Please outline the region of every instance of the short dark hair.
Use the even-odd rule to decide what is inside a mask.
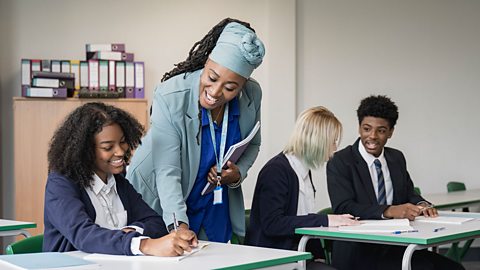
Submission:
[[[99,102],[91,102],[83,105],[77,108],[67,116],[65,120],[56,131],[51,139],[48,154],[49,172],[53,171],[61,174],[69,178],[74,182],[84,187],[90,186],[94,172],[96,156],[95,153],[95,135],[101,131],[104,126],[112,124],[118,124],[123,131],[125,140],[129,147],[125,154],[125,160],[127,163],[131,155],[131,150],[136,148],[140,144],[142,135],[144,134],[144,128],[134,117],[127,112],[116,107]]]
[[[361,101],[360,105],[357,110],[357,113],[359,124],[363,121],[364,117],[370,116],[375,117],[386,119],[390,124],[390,128],[394,128],[395,125],[398,119],[398,108],[394,102],[388,97],[384,95],[371,95]]]

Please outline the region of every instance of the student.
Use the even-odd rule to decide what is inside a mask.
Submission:
[[[194,232],[184,229],[168,234],[161,217],[142,200],[141,196],[121,174],[134,148],[139,144],[144,128],[130,115],[121,109],[101,103],[88,103],[72,111],[53,136],[48,153],[49,171],[45,192],[44,231],[43,251],[61,252],[79,250],[90,253],[103,253],[107,254],[173,256],[180,255],[198,244]]]
[[[360,138],[352,145],[337,152],[327,164],[327,182],[329,195],[333,209],[335,213],[349,213],[362,219],[374,219],[407,218],[413,221],[418,215],[437,216],[437,210],[419,195],[414,192],[414,186],[407,170],[405,156],[398,150],[384,146],[392,136],[398,117],[398,108],[387,96],[378,96],[370,96],[362,100],[357,111]],[[334,241],[332,256],[332,265],[339,269],[400,269],[405,247],[388,245],[368,244],[340,241]],[[423,250],[417,250],[412,257],[412,269],[464,269],[461,265],[438,254]]]
[[[265,52],[264,46],[248,23],[232,19],[225,19],[218,24],[201,40],[194,44],[187,59],[165,74],[160,85],[155,90],[151,120],[151,127],[141,145],[136,151],[126,176],[151,207],[162,215],[170,231],[173,223],[172,214],[176,213],[181,227],[190,228],[202,239],[219,242],[228,242],[232,237],[232,232],[239,236],[245,236],[244,205],[241,184],[258,154],[260,142],[260,131],[253,139],[237,163],[227,162],[227,168],[222,169],[221,165],[224,152],[231,146],[247,136],[260,118],[261,89],[259,84],[249,76],[261,63]],[[201,196],[202,191],[208,182],[219,186],[217,201],[214,201],[214,191]]]
[[[295,235],[295,228],[309,227],[351,225],[357,223],[350,214],[336,215],[317,214],[314,204],[315,189],[311,176],[310,170],[318,168],[328,160],[336,149],[339,140],[341,136],[342,126],[334,114],[324,107],[315,107],[306,110],[299,116],[289,142],[282,152],[269,160],[259,173],[254,194],[250,217],[250,224],[247,231],[246,244],[264,247],[296,250],[301,236]],[[319,249],[314,251],[319,254]],[[318,244],[317,248],[321,248]]]

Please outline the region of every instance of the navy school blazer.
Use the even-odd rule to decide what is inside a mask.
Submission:
[[[120,230],[113,230],[101,227],[95,223],[96,212],[85,189],[76,184],[70,179],[60,174],[53,172],[48,175],[45,196],[44,219],[44,232],[43,251],[64,252],[78,250],[90,253],[98,253],[124,255],[132,255],[130,246],[132,237],[140,236],[139,232],[132,232],[126,233]],[[143,235],[153,238],[157,238],[168,234],[166,227],[161,217],[143,201],[142,197],[122,175],[115,175],[116,187],[120,198],[127,213],[127,225],[134,225],[144,229]]]
[[[298,196],[299,190],[298,177],[284,154],[280,153],[267,162],[259,173],[254,193],[250,217],[250,223],[248,227],[245,241],[247,245],[251,245],[263,247],[277,248],[291,250],[296,250],[300,236],[295,235],[295,228],[328,226],[328,219],[327,215],[321,214],[310,214],[302,216],[297,216]]]

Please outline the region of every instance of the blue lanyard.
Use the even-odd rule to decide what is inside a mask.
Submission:
[[[222,167],[224,156],[226,141],[228,125],[228,123],[229,103],[227,101],[225,108],[223,119],[221,136],[220,147],[220,153],[218,154],[217,152],[215,134],[212,118],[211,114],[211,110],[208,111],[209,125],[210,129],[210,133],[214,150],[216,160],[217,176],[217,186],[221,185],[220,184]]]

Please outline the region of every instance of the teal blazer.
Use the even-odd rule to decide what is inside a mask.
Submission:
[[[191,191],[199,169],[200,157],[201,133],[199,114],[199,80],[203,69],[190,73],[178,75],[158,85],[154,94],[150,128],[143,139],[140,147],[136,149],[127,171],[127,178],[153,209],[163,216],[166,225],[173,224],[173,212],[178,220],[188,224],[185,202]],[[261,132],[258,132],[236,164],[239,168],[241,176],[240,182],[229,187],[229,194],[230,216],[233,232],[241,237],[245,235],[244,203],[241,185],[258,154],[261,140]],[[239,123],[241,132],[241,138],[245,138],[260,118],[261,99],[262,94],[260,85],[254,79],[248,79],[238,97],[240,109]]]

